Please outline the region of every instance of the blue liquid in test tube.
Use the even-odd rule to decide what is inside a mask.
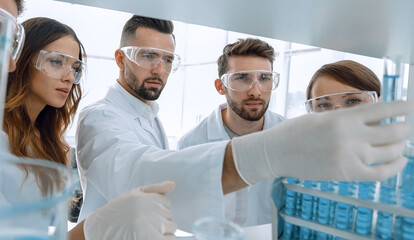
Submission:
[[[315,211],[316,212],[314,204],[317,204],[317,197],[307,194],[303,194],[302,196],[301,215],[302,219],[304,219],[310,221],[316,218],[316,216],[314,216]],[[314,232],[308,228],[302,227],[300,229],[300,239],[313,239],[313,236]],[[303,184],[305,186],[303,187],[313,188],[317,187],[317,186],[316,182],[312,181],[305,180]]]
[[[340,229],[345,230],[351,230],[353,225],[354,217],[354,206],[346,203],[338,202],[336,205],[336,209],[335,226]],[[339,182],[339,194],[342,195],[347,196],[351,196],[355,194],[356,186],[356,182]],[[341,239],[339,238],[334,238],[337,239]]]
[[[371,234],[372,222],[373,214],[373,210],[369,208],[361,207],[357,207],[357,211],[355,229],[358,234],[367,236]],[[374,197],[376,185],[376,182],[359,182],[358,197],[358,198],[366,200],[372,200]]]
[[[411,209],[414,209],[414,152],[411,154],[406,156],[408,160],[407,164],[403,170],[401,175],[400,194],[400,202],[403,207]],[[414,240],[414,215],[413,218],[403,217],[399,217],[398,222],[397,229],[398,239],[407,240]],[[414,149],[413,145],[409,146]]]
[[[391,213],[383,212],[379,211],[377,216],[376,233],[377,238],[382,239],[392,239],[393,231],[393,216]],[[380,199],[379,199],[381,203],[390,204],[395,204],[396,197],[397,179],[397,175],[394,176],[385,180],[380,183]]]
[[[381,93],[381,100],[384,102],[389,102],[401,99],[401,90],[402,88],[398,72],[399,70],[399,65],[398,61],[395,63],[389,59],[385,58],[385,66],[383,79]],[[377,215],[376,232],[376,237],[380,239],[393,239],[393,214],[379,211]],[[380,183],[380,203],[391,204],[391,205],[396,203],[397,175],[385,180]],[[382,124],[388,124],[392,122],[397,122],[396,117],[382,120]]]

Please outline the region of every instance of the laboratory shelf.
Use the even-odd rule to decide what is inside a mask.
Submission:
[[[375,191],[377,192],[374,197],[374,200],[367,200],[356,198],[354,194],[354,196],[346,196],[338,194],[334,192],[320,191],[322,190],[304,187],[300,185],[292,184],[286,182],[282,182],[288,191],[289,190],[300,193],[305,194],[311,195],[317,197],[335,201],[337,202],[341,202],[356,206],[357,207],[364,207],[379,211],[385,212],[404,217],[414,218],[414,209],[406,208],[398,205],[398,200],[397,200],[397,204],[392,205],[379,202],[378,199],[379,198],[378,193],[380,191]],[[399,191],[397,191],[396,200],[399,199]]]
[[[327,225],[321,224],[315,220],[306,220],[297,215],[292,216],[286,214],[284,206],[277,206],[276,201],[275,201],[272,225],[273,240],[277,240],[286,239],[281,236],[278,238],[281,232],[278,228],[279,227],[283,228],[281,223],[287,222],[300,227],[305,227],[309,229],[324,233],[345,239],[360,240],[380,240],[375,236],[376,218],[378,211],[390,213],[395,216],[394,220],[398,217],[403,217],[414,218],[414,209],[410,209],[399,205],[398,199],[400,194],[399,188],[396,195],[397,203],[393,205],[385,204],[378,201],[379,197],[379,183],[377,183],[377,189],[373,200],[366,200],[358,198],[356,194],[349,196],[341,195],[337,193],[337,185],[333,192],[323,191],[316,187],[314,188],[304,187],[302,183],[294,184],[290,184],[285,179],[282,183],[286,189],[294,192],[314,196],[314,197],[327,199],[336,202],[340,202],[352,205],[356,208],[359,207],[365,207],[373,210],[373,219],[372,223],[371,234],[367,236],[360,235],[355,232],[355,225],[349,230],[344,230],[337,228],[333,225]],[[356,218],[356,212],[353,217]]]

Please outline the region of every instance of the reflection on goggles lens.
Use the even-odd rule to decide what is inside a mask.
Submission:
[[[17,61],[20,55],[21,51],[23,47],[25,36],[24,29],[22,25],[18,23],[15,17],[3,9],[0,8],[0,18],[10,20],[13,26],[13,31],[14,35],[12,36],[11,53],[14,61]]]
[[[308,112],[321,112],[334,110],[342,108],[347,108],[363,104],[373,103],[378,102],[378,97],[376,91],[361,91],[357,92],[349,92],[326,95],[310,99],[305,102],[306,108]]]
[[[171,71],[174,72],[177,70],[180,64],[180,57],[176,54],[172,52],[161,49],[148,47],[143,47],[128,46],[120,49],[125,53],[129,60],[140,66],[148,69],[152,69],[157,67],[161,62],[164,64],[164,71],[170,73]]]
[[[232,90],[239,91],[248,91],[253,85],[256,81],[261,91],[271,91],[277,88],[279,81],[279,75],[277,72],[262,70],[252,70],[250,71],[242,71],[224,74],[221,78],[224,85],[228,88]]]
[[[71,71],[75,79],[74,84],[78,84],[82,77],[85,66],[83,62],[78,59],[68,55],[56,52],[49,52],[44,50],[40,50],[35,67],[43,72],[48,75],[54,78],[61,79],[67,76]]]

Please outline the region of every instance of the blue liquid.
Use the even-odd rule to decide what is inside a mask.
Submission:
[[[302,240],[309,240],[314,239],[313,236],[314,231],[304,227],[301,227],[300,230],[300,234],[299,239]]]
[[[410,156],[409,155],[407,164],[403,170],[401,177],[401,205],[406,208],[414,209],[414,157]],[[405,240],[414,240],[414,218],[399,217],[397,224],[397,233],[399,238]]]
[[[377,218],[376,233],[377,238],[382,239],[392,239],[393,231],[393,215],[389,213],[383,212],[378,212]],[[381,182],[380,189],[380,202],[387,204],[395,204],[397,177],[396,175],[392,177]]]
[[[310,220],[313,218],[315,210],[314,207],[314,203],[315,197],[311,195],[305,194],[303,194],[302,197],[301,217],[306,220]],[[314,188],[316,187],[316,183],[312,181],[304,181],[304,185],[305,187]]]
[[[351,230],[352,228],[354,216],[354,206],[345,203],[339,202],[336,205],[336,209],[335,226],[340,229],[345,230]],[[351,196],[354,195],[356,187],[356,182],[340,182],[339,185],[339,194],[347,196]]]
[[[291,216],[295,216],[296,214],[296,209],[297,195],[298,195],[296,192],[288,190],[286,190],[285,210],[285,214]],[[296,178],[289,177],[287,181],[288,183],[295,184],[299,183],[299,180],[295,179]]]
[[[286,190],[285,209],[285,214],[291,216],[295,216],[299,214],[298,211],[300,208],[300,206],[297,206],[298,198],[302,198],[300,194],[296,192],[288,190]],[[299,227],[290,223],[286,222],[284,222],[283,229],[283,239],[290,240],[298,239],[299,235]],[[296,184],[300,183],[299,179],[294,178],[290,177],[286,181],[291,184]]]
[[[316,219],[316,212],[317,210],[315,205],[317,201],[317,197],[315,197],[311,195],[306,194],[302,194],[301,210],[301,214],[300,215],[303,219],[311,221],[312,220]],[[307,228],[301,227],[300,230],[300,234],[299,239],[313,239],[313,231]],[[317,187],[317,183],[313,181],[307,181],[307,180],[303,182],[304,187],[313,188]]]
[[[319,198],[318,207],[318,214],[317,221],[321,224],[326,225],[330,225],[333,223],[333,219],[334,217],[332,212],[334,212],[334,202],[330,200],[323,198]],[[321,190],[324,191],[333,192],[334,190],[334,186],[332,182],[324,181],[326,182],[321,182]],[[323,238],[322,236],[321,239]]]
[[[367,236],[371,234],[372,223],[373,215],[373,210],[368,208],[362,207],[358,207],[357,210],[356,220],[356,224],[355,229],[358,234]],[[374,197],[375,190],[376,184],[375,182],[360,182],[359,184],[358,197],[361,199],[368,200],[372,200]]]
[[[290,240],[290,239],[294,239],[294,225],[291,224],[287,222],[285,222],[284,225],[283,239]]]
[[[320,232],[316,232],[315,237],[316,240],[328,240],[332,239],[332,236],[325,233]]]

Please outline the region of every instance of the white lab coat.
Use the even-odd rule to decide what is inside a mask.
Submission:
[[[84,109],[80,114],[76,138],[78,167],[84,196],[84,200],[79,219],[81,221],[96,209],[102,207],[110,200],[131,189],[142,185],[151,184],[167,180],[172,180],[176,182],[176,187],[168,196],[171,200],[171,208],[180,229],[190,231],[194,221],[200,217],[207,216],[224,217],[223,195],[221,181],[223,159],[227,142],[214,143],[193,147],[180,151],[167,150],[167,140],[161,123],[156,115],[156,106],[150,107],[131,95],[117,83],[111,88],[102,100]]]
[[[225,214],[226,218],[245,227],[263,224],[270,223],[272,219],[271,210],[271,203],[272,205],[271,195],[273,179],[269,179],[243,189],[225,195]],[[218,108],[198,125],[183,136],[178,143],[178,148],[181,149],[191,146],[218,141],[229,140],[229,136],[225,130],[221,112],[227,107],[227,104],[221,104]],[[266,111],[264,118],[264,124],[263,129],[269,129],[285,119],[283,117],[270,111]]]

